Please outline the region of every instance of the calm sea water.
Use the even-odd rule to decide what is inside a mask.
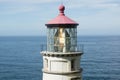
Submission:
[[[40,44],[42,43],[46,43],[46,38],[44,37],[0,37],[0,80],[42,80],[42,70],[41,72],[42,66],[42,57],[40,54]],[[83,44],[84,44],[84,55],[82,55],[81,64],[82,69],[83,67],[83,80],[120,80],[120,36],[111,36],[91,37],[85,37],[83,36],[78,38],[78,43]]]

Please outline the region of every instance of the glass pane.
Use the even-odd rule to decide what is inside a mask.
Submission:
[[[76,35],[77,31],[76,33],[76,28],[66,28],[61,27],[57,28],[48,28],[48,35],[47,42],[48,48],[47,46],[48,49],[46,50],[50,51],[61,52],[66,52],[75,51],[75,47],[77,46],[77,41],[76,37],[78,37]]]

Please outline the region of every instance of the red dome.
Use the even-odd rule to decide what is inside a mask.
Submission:
[[[66,16],[65,16],[64,12],[65,8],[64,5],[61,5],[59,8],[60,13],[59,14],[57,17],[51,20],[47,23],[47,25],[52,24],[73,24],[78,25],[78,23],[77,23],[73,20],[69,18]]]

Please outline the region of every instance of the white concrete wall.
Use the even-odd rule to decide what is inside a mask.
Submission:
[[[48,74],[44,73],[43,74],[43,80],[69,80],[69,78],[65,76],[61,75]]]
[[[49,71],[54,71],[63,72],[67,72],[71,71],[71,60],[74,59],[75,61],[75,65],[74,63],[75,69],[76,70],[80,69],[80,57],[79,56],[73,57],[50,57],[44,56],[43,59],[44,63],[43,61],[43,65],[45,65],[46,65],[45,61],[46,63],[45,59],[48,59],[48,68],[45,68],[47,67],[43,66],[43,69],[45,69]]]
[[[80,79],[76,79],[78,80],[82,80],[82,79],[81,75],[82,74],[70,75],[59,75],[51,74],[43,73],[43,80],[71,80],[73,78],[77,77],[81,77]]]
[[[51,69],[51,71],[56,72],[56,71],[59,72],[63,72],[68,71],[68,62],[66,61],[50,61]]]
[[[77,71],[79,71],[80,67],[80,62],[81,56],[76,56],[76,53],[74,57],[74,55],[70,57],[71,56],[66,57],[62,57],[58,56],[60,57],[57,57],[53,56],[55,57],[49,56],[43,56],[43,66],[44,64],[43,69],[43,80],[71,80],[72,78],[81,77],[82,77],[80,72],[76,73],[72,73],[72,72]],[[71,60],[74,60],[74,70],[71,69]],[[76,80],[82,80],[82,78],[78,79]],[[46,63],[47,62],[49,63]],[[66,74],[63,74],[64,73]]]

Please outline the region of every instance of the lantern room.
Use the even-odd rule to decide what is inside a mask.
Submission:
[[[77,27],[78,23],[77,23],[71,19],[66,16],[65,16],[64,12],[65,8],[62,4],[59,8],[59,12],[60,12],[58,16],[55,18],[51,20],[46,24],[47,28],[47,51],[52,52],[72,52],[76,51],[77,47]]]

